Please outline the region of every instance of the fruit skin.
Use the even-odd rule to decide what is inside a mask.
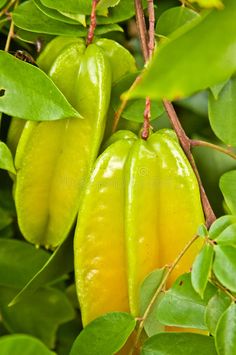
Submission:
[[[140,139],[130,139],[127,132],[117,132],[111,140],[112,144],[105,150],[97,161],[83,200],[76,229],[74,246],[75,252],[75,273],[78,295],[81,307],[82,317],[84,325],[105,312],[112,311],[129,311],[135,316],[139,316],[139,294],[141,284],[146,275],[155,269],[171,263],[196,232],[198,227],[204,220],[197,181],[189,163],[172,132],[164,130],[151,135],[147,142]],[[186,254],[171,276],[169,284],[181,274],[189,270],[201,244],[196,243]],[[133,143],[128,149],[129,142]]]
[[[50,71],[50,75],[67,97],[82,114],[85,119],[68,119],[51,122],[42,122],[37,125],[28,139],[17,175],[15,198],[20,229],[27,240],[38,245],[44,245],[51,248],[55,247],[65,239],[75,219],[86,180],[98,152],[103,135],[110,96],[111,86],[111,71],[108,59],[97,45],[92,44],[85,50],[85,44],[77,41],[66,47],[55,60]],[[20,144],[17,149],[22,150]]]

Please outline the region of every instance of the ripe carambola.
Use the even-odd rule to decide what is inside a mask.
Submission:
[[[172,262],[185,245],[193,236],[196,232],[198,227],[204,220],[197,181],[189,163],[178,143],[172,131],[163,130],[151,135],[147,141],[143,141],[132,134],[126,132],[117,134],[118,140],[114,139],[112,144],[104,151],[97,161],[83,200],[79,214],[74,243],[75,253],[75,271],[77,290],[81,308],[83,323],[86,324],[103,313],[110,311],[129,311],[135,316],[139,315],[139,297],[140,285],[147,274],[156,269]],[[179,275],[189,270],[200,244],[195,244],[186,254],[172,275],[170,283]]]

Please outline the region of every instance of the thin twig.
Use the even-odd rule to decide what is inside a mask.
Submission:
[[[148,0],[148,5],[149,23],[149,40],[148,44],[149,56],[149,60],[153,55],[155,47],[155,13],[154,4],[153,0]]]
[[[149,97],[147,97],[146,100],[145,104],[144,117],[144,121],[141,135],[142,139],[147,140],[149,136],[150,128],[151,109],[151,101]]]
[[[181,125],[172,103],[166,100],[162,100],[166,111],[173,127],[178,137],[180,143],[192,167],[198,181],[201,197],[202,204],[205,216],[206,222],[206,227],[210,227],[212,223],[216,220],[216,217],[210,204],[206,194],[198,171],[193,157],[191,151],[191,141],[190,141]]]
[[[222,147],[218,145],[208,142],[200,140],[190,140],[191,147],[208,147],[225,154],[236,160],[236,154],[230,150]]]
[[[13,6],[16,1],[17,0],[11,0],[6,6],[6,7],[2,9],[0,13],[0,17],[5,14],[7,13],[11,6]]]
[[[14,24],[12,19],[11,22],[7,38],[4,50],[7,52],[9,51],[10,47],[11,40],[14,36]]]
[[[141,44],[142,48],[142,51],[145,62],[147,62],[149,58],[148,40],[148,35],[146,27],[143,9],[141,0],[134,0],[135,6],[136,17],[136,21],[140,39]]]
[[[96,7],[99,1],[100,0],[92,0],[92,8],[90,18],[90,26],[88,31],[87,40],[86,42],[87,46],[92,43],[94,37],[94,33],[96,28],[97,23],[96,22]]]
[[[192,245],[199,237],[198,235],[194,235],[194,237],[187,243],[183,249],[170,266],[169,269],[165,274],[160,284],[152,298],[147,308],[146,309],[138,328],[135,340],[135,344],[129,355],[132,355],[134,351],[138,346],[141,334],[144,327],[145,322],[158,296],[162,291],[170,275],[185,254]]]

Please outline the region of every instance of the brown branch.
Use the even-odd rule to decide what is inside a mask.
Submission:
[[[142,51],[145,62],[147,62],[149,58],[148,40],[148,35],[147,31],[146,26],[143,9],[141,0],[134,0],[135,4],[136,20],[138,30],[141,44],[142,47]]]
[[[147,97],[146,100],[145,108],[144,113],[144,120],[143,127],[141,135],[142,139],[147,140],[149,136],[150,128],[151,109],[151,101],[149,97]]]
[[[154,52],[155,46],[155,15],[154,4],[153,0],[148,0],[148,5],[149,23],[149,40],[148,44],[149,54],[149,59],[151,58]]]
[[[236,160],[236,154],[230,150],[222,147],[218,145],[208,142],[200,140],[192,140],[190,141],[191,147],[206,147],[211,148],[215,150],[225,154]]]
[[[184,130],[181,125],[172,103],[166,100],[163,100],[163,103],[172,125],[178,137],[180,143],[192,167],[198,181],[201,197],[202,204],[205,216],[206,222],[206,227],[210,227],[212,223],[216,220],[216,217],[213,211],[208,199],[201,181],[200,175],[199,174],[193,157],[191,151],[191,141],[187,136]]]
[[[100,0],[92,0],[92,8],[90,18],[90,26],[88,32],[86,43],[87,46],[92,43],[94,37],[94,33],[96,28],[97,23],[96,22],[96,7],[99,1]]]

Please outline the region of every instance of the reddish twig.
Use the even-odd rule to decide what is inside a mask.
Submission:
[[[149,136],[150,127],[151,109],[151,101],[149,97],[147,97],[146,100],[144,115],[144,120],[143,127],[142,131],[141,136],[144,140],[147,140]]]
[[[142,51],[145,62],[147,62],[149,58],[149,52],[147,42],[148,44],[148,35],[146,27],[144,14],[141,0],[134,0],[135,6],[136,17],[136,21],[140,39],[141,44],[142,48]]]
[[[207,147],[215,150],[225,154],[236,160],[236,154],[232,151],[229,149],[227,149],[218,145],[208,142],[200,140],[191,140],[190,143],[191,143],[191,147]]]
[[[202,204],[205,216],[206,222],[206,227],[210,227],[213,222],[215,221],[216,217],[210,204],[208,199],[201,181],[201,179],[199,174],[193,157],[191,151],[191,141],[187,136],[184,130],[181,125],[172,103],[166,100],[162,100],[166,111],[173,127],[178,137],[180,143],[192,167],[198,181],[201,197]]]
[[[87,46],[92,43],[94,37],[94,33],[96,28],[97,23],[96,22],[96,7],[99,1],[100,0],[92,0],[92,8],[90,18],[90,26],[88,32],[86,44]]]

